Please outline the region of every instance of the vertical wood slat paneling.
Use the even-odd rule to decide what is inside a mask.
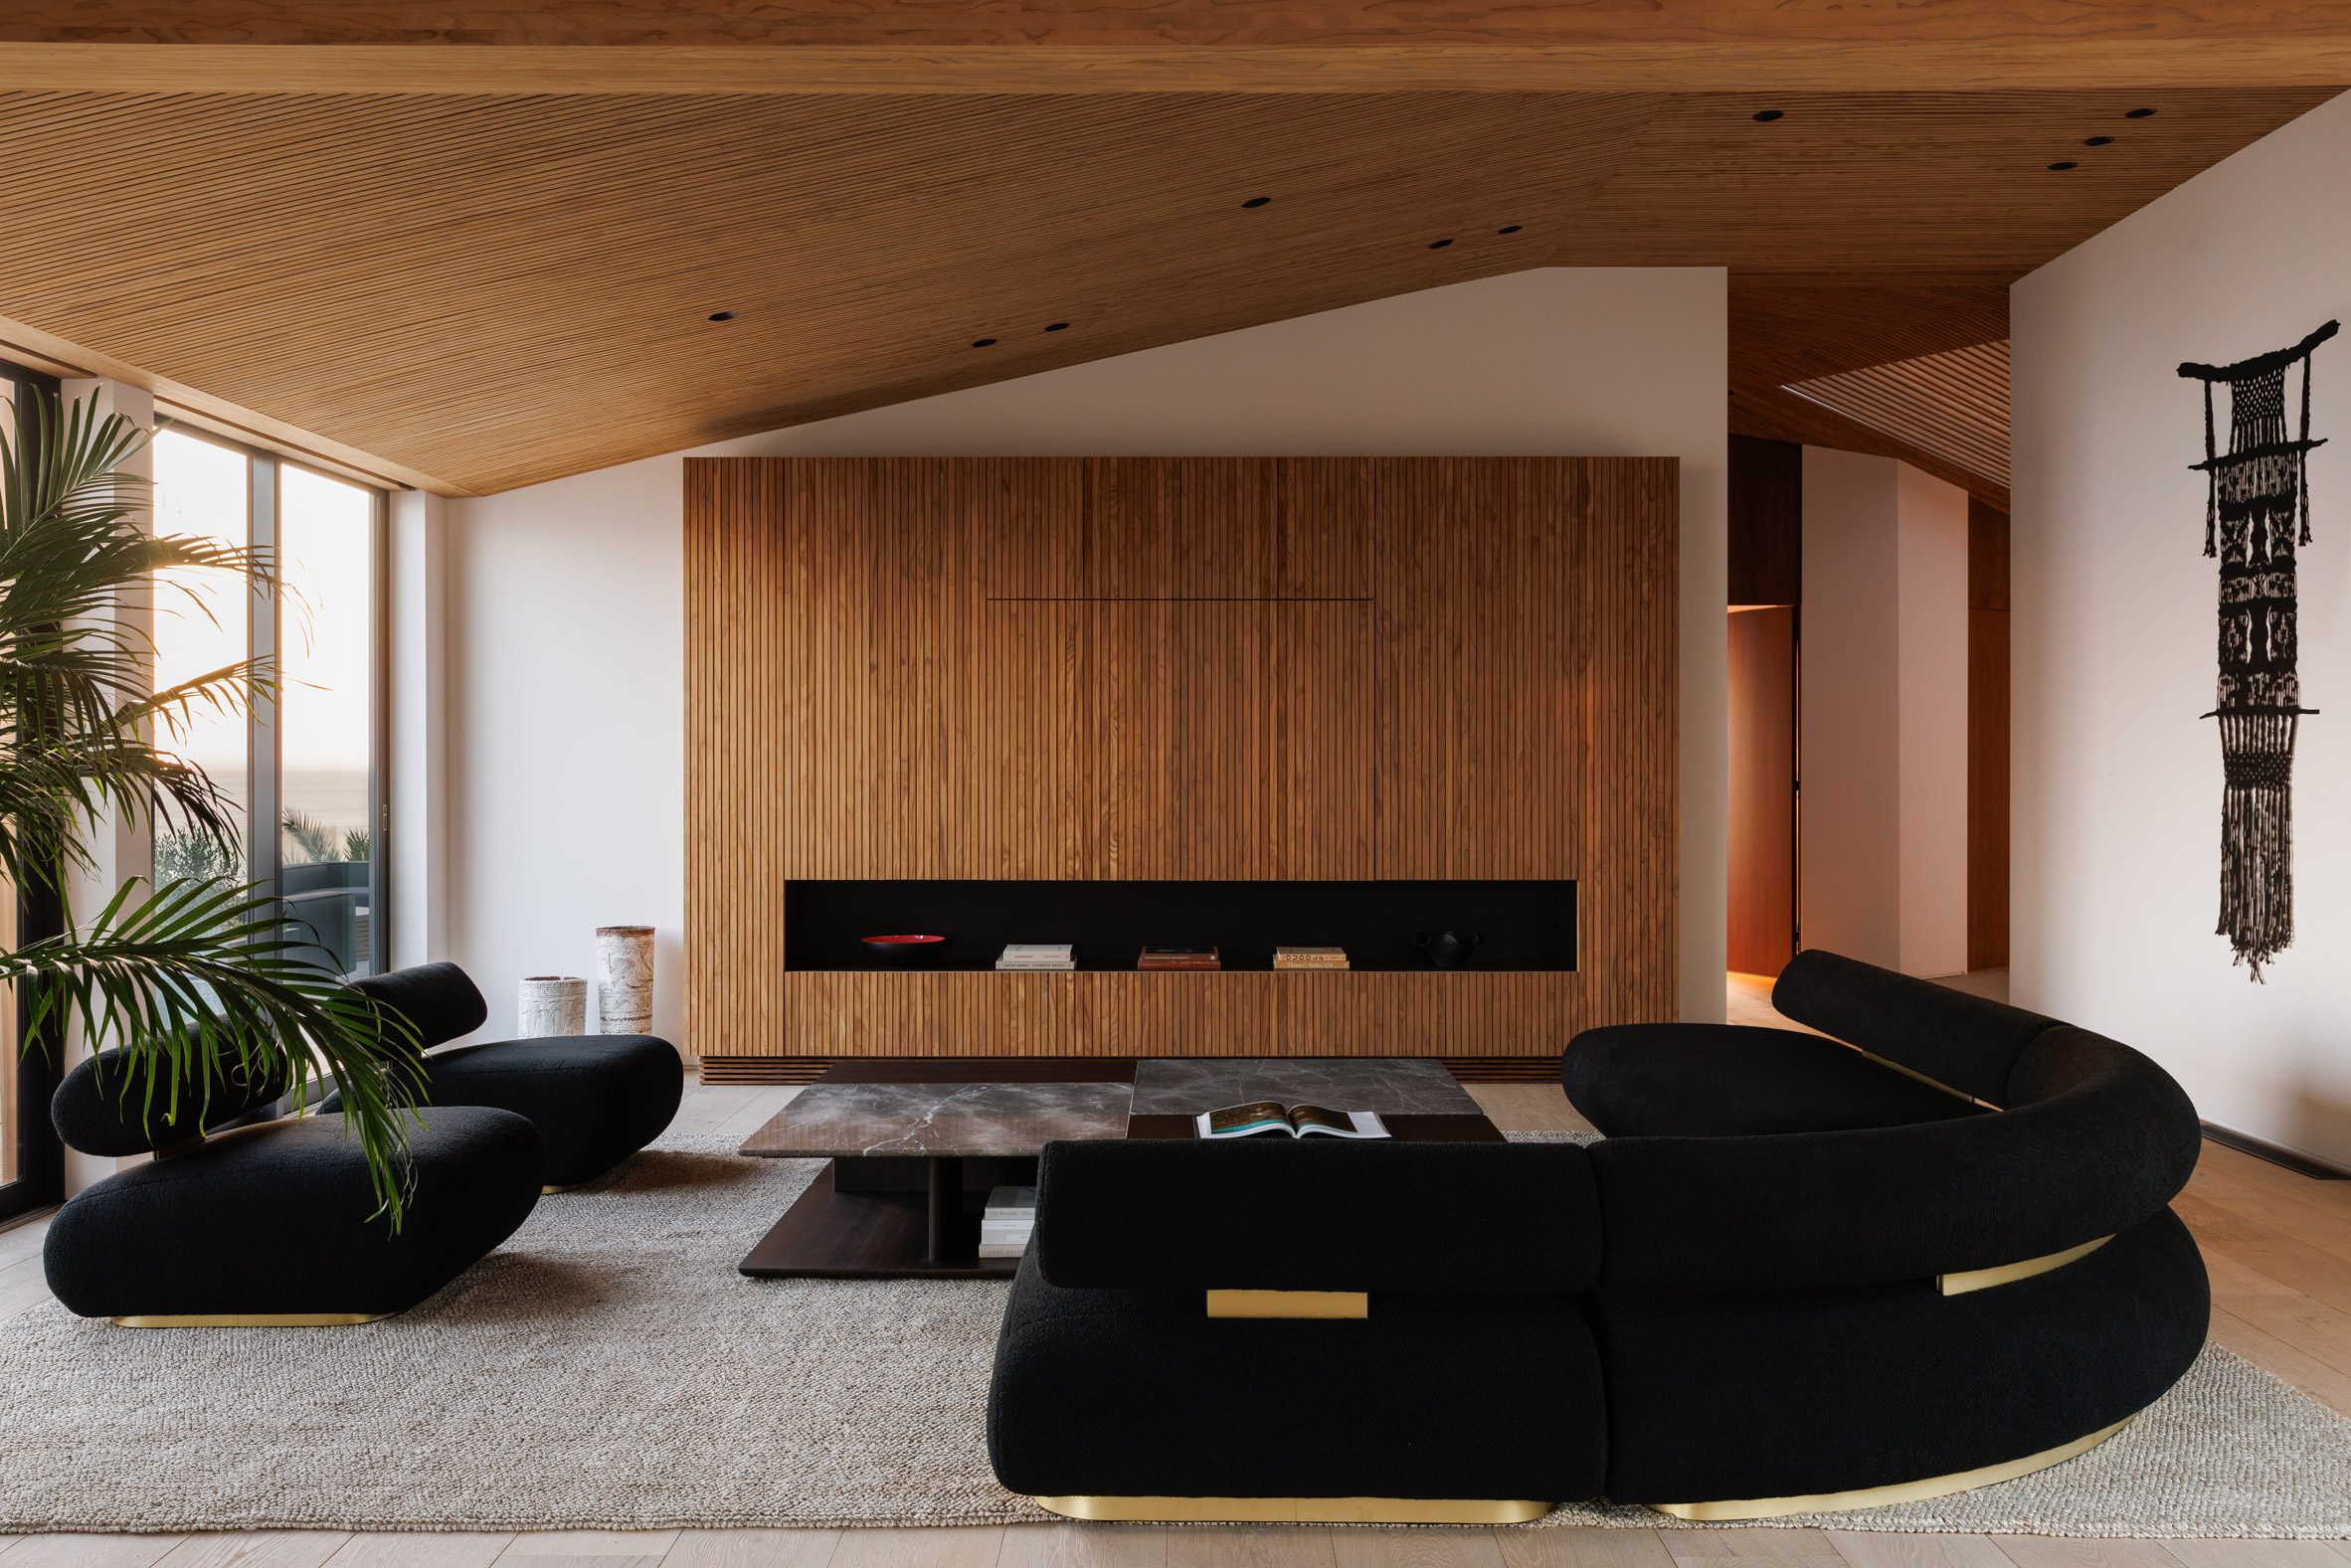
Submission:
[[[688,1038],[708,1055],[999,1054],[1547,1054],[1589,1023],[1672,1016],[1676,987],[1678,492],[1671,459],[697,459],[687,462]],[[1579,882],[1580,971],[1555,974],[1206,975],[784,972],[783,886],[809,876],[1119,878],[1574,877]]]

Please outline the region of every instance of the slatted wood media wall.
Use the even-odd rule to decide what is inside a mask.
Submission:
[[[1676,1003],[1678,475],[1673,459],[1467,458],[1112,459],[729,458],[686,463],[687,1038],[704,1057],[953,1054],[1339,1054],[1527,1057],[1553,1054],[1576,1027],[1672,1014]],[[1573,973],[786,972],[785,883],[793,878],[1333,879],[1574,878],[1578,883],[1580,967]]]

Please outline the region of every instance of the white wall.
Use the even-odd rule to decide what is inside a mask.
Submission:
[[[1900,969],[1916,975],[1947,975],[1967,967],[1967,744],[1969,565],[1968,497],[1960,488],[1898,461],[1899,660]]]
[[[1966,885],[1967,500],[1965,492],[1891,458],[1807,446],[1803,472],[1803,580],[1800,662],[1800,928],[1804,947],[1823,948],[1914,974],[1945,975],[1965,968]]]
[[[2315,543],[2300,553],[2300,667],[2306,704],[2323,711],[2303,724],[2294,776],[2295,942],[2255,986],[2216,934],[2223,784],[2213,707],[2217,569],[2202,553],[2205,500],[2201,388],[2174,373],[2180,361],[2225,363],[2293,343],[2327,319],[2351,317],[2350,97],[2339,97],[2225,161],[2017,283],[2013,291],[2013,986],[2017,1001],[2118,1037],[2152,1054],[2181,1079],[2208,1120],[2351,1165],[2351,348],[2341,339],[2317,350],[2312,433],[2333,439],[2310,456]]]
[[[1898,583],[1899,464],[1889,459],[1807,446],[1803,452],[1802,585],[1799,667],[1799,925],[1803,944],[1889,966],[1899,966],[1899,868]]]
[[[447,503],[439,496],[404,491],[393,496],[390,517],[390,605],[388,699],[390,710],[390,835],[392,951],[404,964],[447,957],[449,896],[447,794]]]
[[[1724,933],[1726,379],[1725,273],[1718,269],[1539,269],[1343,309],[706,447],[696,454],[1490,454],[1674,455],[1682,458],[1682,950],[1685,1016],[1721,1017]],[[656,1028],[677,1037],[682,882],[681,455],[672,455],[452,505],[449,563],[451,950],[480,980],[502,1019],[522,973],[586,972],[597,923],[651,922],[659,929]]]

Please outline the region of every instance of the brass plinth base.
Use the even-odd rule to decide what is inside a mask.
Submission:
[[[2113,1238],[2107,1236],[2037,1258],[2006,1265],[1937,1276],[1939,1294],[1949,1297],[2002,1286],[2056,1271],[2096,1251]]]
[[[278,1327],[346,1326],[383,1320],[395,1314],[387,1312],[314,1312],[275,1314],[141,1314],[114,1316],[108,1320],[118,1326],[137,1328]]]
[[[1244,1290],[1207,1290],[1205,1315],[1214,1318],[1361,1319],[1367,1317],[1367,1293],[1347,1292]]]
[[[1550,1502],[1513,1499],[1429,1499],[1374,1497],[1291,1497],[1287,1498],[1066,1495],[1033,1497],[1032,1501],[1057,1514],[1084,1520],[1155,1522],[1382,1523],[1492,1525],[1530,1522],[1542,1516],[1553,1506]]]
[[[2023,1458],[1960,1473],[1855,1490],[1800,1496],[1676,1504],[1650,1504],[1657,1511],[1692,1521],[1711,1522],[1742,1520],[1797,1514],[1839,1512],[1933,1498],[2000,1482],[2054,1467],[2089,1451],[2121,1431],[2131,1418],[2069,1443]]]
[[[569,1185],[543,1184],[540,1190],[541,1195],[553,1195],[573,1192],[586,1183]]]

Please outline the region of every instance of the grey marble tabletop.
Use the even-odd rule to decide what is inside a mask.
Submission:
[[[1065,1138],[1121,1138],[1126,1135],[1130,1094],[1127,1083],[1000,1082],[960,1084],[817,1084],[806,1089],[740,1146],[743,1154],[776,1157],[1034,1155],[1046,1141]]]
[[[1440,1062],[1423,1059],[1358,1059],[1154,1058],[1138,1062],[1133,1087],[1133,1110],[1138,1116],[1194,1113],[1263,1100],[1317,1104],[1333,1110],[1368,1111],[1387,1114],[1482,1115],[1480,1107]]]

